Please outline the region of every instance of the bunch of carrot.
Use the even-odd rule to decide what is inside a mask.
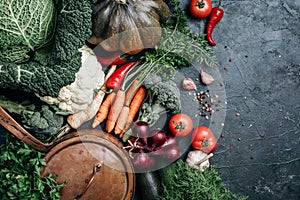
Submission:
[[[141,65],[135,65],[127,71],[126,75],[122,81],[122,85],[119,89],[115,90],[107,95],[104,101],[99,108],[94,120],[92,127],[94,128],[106,120],[105,128],[106,132],[118,134],[121,138],[130,127],[130,126],[138,112],[140,107],[145,99],[147,94],[146,89],[142,85],[144,81],[149,74],[154,73],[161,69],[160,65],[156,65],[155,63],[144,63]]]
[[[101,105],[95,117],[92,127],[94,128],[106,120],[105,128],[108,133],[112,132],[119,135],[122,137],[123,135],[129,128],[139,110],[140,107],[146,96],[146,89],[140,85],[140,81],[137,79],[135,79],[127,90],[121,89],[112,92],[107,95],[104,101]]]

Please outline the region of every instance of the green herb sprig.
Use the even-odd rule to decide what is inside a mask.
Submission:
[[[165,74],[175,73],[177,69],[184,67],[189,66],[195,61],[205,64],[209,66],[214,67],[218,65],[215,53],[210,47],[206,39],[205,38],[205,34],[199,34],[195,33],[188,28],[188,20],[186,16],[184,11],[180,7],[180,1],[176,0],[171,0],[170,3],[172,12],[169,19],[166,23],[162,25],[163,31],[162,37],[160,42],[156,45],[154,49],[149,49],[145,54],[143,58],[144,62],[149,62],[154,61],[158,64],[164,65],[168,69],[167,73],[161,73]],[[173,68],[176,70],[169,70]]]
[[[213,167],[206,169],[203,173],[196,169],[189,167],[184,161],[180,160],[167,167],[160,170],[159,171],[162,183],[161,200],[180,200],[184,199],[195,200],[203,199],[216,200],[246,200],[247,197],[235,194],[226,188],[222,182],[219,172]]]
[[[12,136],[6,136],[6,144],[0,144],[0,182],[1,186],[0,191],[0,199],[20,199],[24,200],[41,199],[50,199],[54,200],[60,198],[59,192],[63,185],[64,184],[57,184],[56,179],[53,175],[49,175],[45,177],[41,178],[41,166],[46,165],[44,158],[45,154],[37,151],[33,149],[26,144],[20,141],[13,141]]]

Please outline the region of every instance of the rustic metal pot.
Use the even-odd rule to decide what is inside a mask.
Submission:
[[[91,200],[95,199],[108,200],[128,200],[133,198],[135,187],[135,176],[132,164],[128,155],[122,149],[123,145],[118,139],[109,134],[97,129],[85,129],[71,132],[51,143],[46,144],[40,141],[30,134],[7,113],[4,109],[0,107],[0,124],[4,126],[7,130],[23,141],[39,151],[47,153],[45,158],[47,165],[43,168],[42,176],[52,173],[57,176],[57,183],[65,183],[60,195],[62,200],[79,199],[86,199]]]

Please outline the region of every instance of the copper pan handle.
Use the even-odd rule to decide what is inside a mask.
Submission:
[[[50,147],[53,145],[51,144],[46,144],[42,142],[36,138],[32,135],[26,130],[17,122],[0,106],[0,124],[11,133],[19,139],[39,151],[43,152],[47,152]]]
[[[97,163],[94,165],[92,175],[88,183],[84,189],[81,193],[82,194],[77,195],[74,199],[75,200],[77,200],[83,196],[87,191],[93,182],[95,178],[96,173],[100,171],[103,164],[103,161],[102,161],[98,163]]]

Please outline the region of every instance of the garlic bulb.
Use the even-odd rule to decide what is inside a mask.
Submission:
[[[188,158],[187,156],[186,163],[191,167],[200,170],[202,172],[210,166],[209,160],[213,155],[212,153],[208,154],[207,154],[200,150],[193,150],[188,153]]]

